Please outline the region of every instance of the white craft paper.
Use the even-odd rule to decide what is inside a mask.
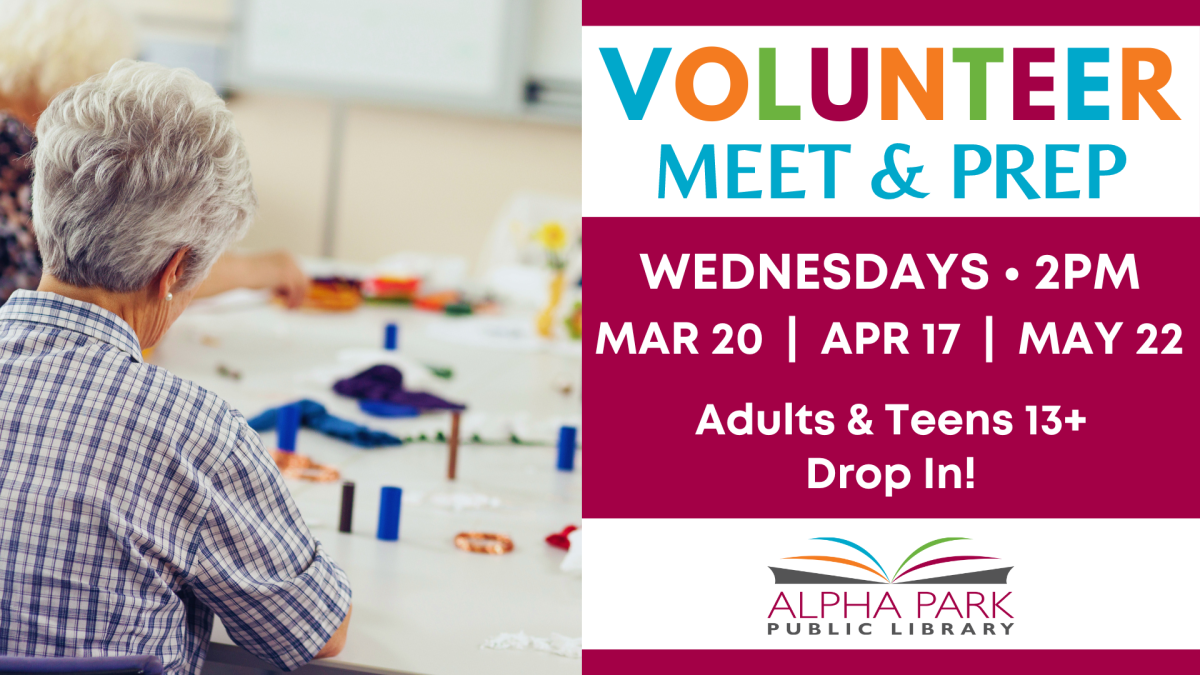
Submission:
[[[485,640],[480,648],[493,649],[513,649],[517,650],[530,649],[547,652],[569,658],[580,658],[582,649],[582,638],[572,638],[552,632],[549,638],[544,638],[528,636],[523,630],[516,633],[502,633]]]
[[[561,564],[560,569],[565,572],[573,572],[582,575],[582,529],[578,529],[571,532],[567,535],[570,545],[568,552]]]

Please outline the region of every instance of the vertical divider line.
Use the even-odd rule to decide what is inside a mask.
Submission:
[[[340,98],[332,102],[332,115],[330,131],[330,152],[325,200],[325,208],[320,255],[327,258],[332,258],[335,251],[336,222],[343,151],[345,139],[346,115],[346,102]]]
[[[986,363],[993,363],[993,317],[989,315],[986,318]]]
[[[795,316],[790,314],[789,319],[789,363],[795,363]]]

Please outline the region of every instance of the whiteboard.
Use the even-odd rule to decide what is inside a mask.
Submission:
[[[533,7],[533,33],[531,38],[530,75],[536,78],[578,83],[582,81],[582,0],[535,0]]]
[[[518,112],[522,106],[529,16],[527,0],[241,0],[236,7],[230,77],[234,86],[287,89],[357,100],[423,103],[484,111]]]

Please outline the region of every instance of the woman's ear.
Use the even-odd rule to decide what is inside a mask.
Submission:
[[[190,249],[186,246],[178,250],[169,260],[158,277],[156,292],[158,299],[165,300],[169,294],[173,293],[186,268],[186,260]]]

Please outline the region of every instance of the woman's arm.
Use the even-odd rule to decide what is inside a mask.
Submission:
[[[337,656],[341,652],[345,645],[352,608],[352,604],[348,609],[345,617],[339,628],[335,632],[327,643],[314,658],[328,658]]]
[[[206,297],[237,288],[261,289],[270,288],[292,308],[298,307],[303,301],[307,292],[309,281],[292,256],[285,251],[280,250],[265,253],[246,255],[227,253],[215,263],[208,277],[201,285],[195,297]]]

